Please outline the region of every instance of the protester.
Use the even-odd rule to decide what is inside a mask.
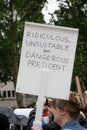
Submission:
[[[10,124],[8,120],[7,116],[1,113],[0,114],[0,130],[9,130]]]
[[[65,129],[78,130],[85,130],[85,128],[84,128],[79,124],[78,120],[80,113],[81,110],[84,110],[84,106],[85,107],[83,98],[77,93],[73,92],[71,92],[69,98],[69,100],[58,99],[54,99],[53,102],[52,107],[52,111],[54,116],[54,120],[57,124],[61,126],[61,130]]]
[[[54,121],[58,124],[57,125],[61,126],[61,130],[66,130],[64,129],[69,130],[85,130],[85,128],[80,125],[78,121],[79,115],[80,115],[80,111],[81,111],[83,110],[85,106],[84,105],[84,101],[82,97],[78,94],[74,92],[71,92],[69,98],[69,100],[58,99],[54,99],[52,103],[51,108],[48,109],[53,113],[54,117]],[[33,128],[32,126],[32,130],[35,130],[34,126]]]

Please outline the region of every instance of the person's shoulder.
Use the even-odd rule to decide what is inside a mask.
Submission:
[[[72,128],[71,126],[72,130],[76,130],[74,129],[79,130],[86,130],[86,128],[81,126],[82,125],[77,124],[79,125],[72,126]]]
[[[80,125],[80,130],[87,130],[85,127],[81,126]]]

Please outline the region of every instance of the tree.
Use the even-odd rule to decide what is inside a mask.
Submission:
[[[24,25],[25,21],[36,22],[41,23],[45,23],[44,19],[43,18],[43,14],[41,12],[46,2],[46,0],[30,0],[32,1],[26,0],[16,0],[18,1],[12,0],[1,0],[0,3],[0,82],[5,83],[5,85],[8,81],[12,81],[14,84],[14,88],[16,88],[16,84],[18,71],[20,56],[22,40]]]
[[[84,13],[83,7],[85,3],[85,0],[63,0],[60,2],[58,1],[60,0],[56,0],[61,4],[59,4],[59,9],[54,12],[54,14],[51,14],[51,17],[50,22],[54,23],[56,25],[69,27],[78,28],[79,30],[78,42],[76,52],[74,67],[73,76],[73,80],[75,76],[76,75],[80,76],[79,77],[87,82],[87,9]],[[56,20],[55,18],[54,16],[56,16]]]

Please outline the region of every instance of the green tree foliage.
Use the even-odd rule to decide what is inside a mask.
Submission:
[[[0,0],[0,82],[6,83],[7,81],[11,81],[15,84],[13,85],[16,86],[17,75],[19,63],[21,47],[22,39],[23,35],[24,25],[25,21],[41,23],[45,23],[45,22],[43,18],[42,10],[46,2],[46,0],[20,0],[22,1],[18,0]]]
[[[48,0],[0,0],[0,83],[5,83],[5,85],[8,81],[12,81],[14,85],[14,88],[16,88],[17,75],[18,71],[20,57],[21,47],[23,35],[23,33],[25,21],[32,22],[41,23],[45,23],[44,18],[42,12],[42,10],[44,6],[47,1]],[[23,106],[23,98],[21,94],[16,94],[16,97],[19,108],[21,106]]]
[[[54,23],[56,25],[69,27],[78,28],[79,30],[78,42],[77,47],[75,59],[74,68],[73,76],[74,78],[76,74],[77,75],[82,78],[82,79],[87,80],[87,9],[85,12],[83,9],[85,2],[85,0],[62,0],[61,2],[58,0],[56,0],[60,3],[59,6],[58,10],[55,11],[54,14],[51,14],[52,18],[51,18],[50,22]],[[54,15],[55,17],[56,15],[56,21],[55,19]]]

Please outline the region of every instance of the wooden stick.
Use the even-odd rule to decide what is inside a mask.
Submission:
[[[42,114],[44,102],[44,98],[46,94],[46,92],[48,81],[48,71],[42,71],[40,83],[39,88],[39,93],[37,102],[36,106],[36,110],[35,121],[41,121],[42,117]]]
[[[41,78],[39,88],[38,101],[37,99],[36,110],[35,121],[33,121],[33,125],[36,129],[37,130],[42,130],[41,125],[42,127],[41,123],[42,124],[41,122],[43,109],[44,103],[44,99],[46,92],[47,87],[48,85],[47,86],[48,82],[48,71],[42,71],[41,76]]]
[[[80,84],[79,77],[77,75],[75,78],[77,90],[78,94],[80,94],[82,97],[81,85]]]

